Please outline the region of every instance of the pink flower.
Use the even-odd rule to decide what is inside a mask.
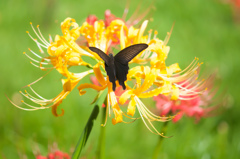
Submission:
[[[94,15],[89,15],[86,20],[87,23],[91,25],[94,25],[94,22],[97,21],[97,17]]]
[[[240,0],[231,0],[234,6],[238,8],[240,8]]]
[[[106,10],[105,13],[105,17],[104,24],[105,22],[105,27],[108,27],[113,20],[119,19],[121,18],[118,18],[114,15],[112,14],[110,10]],[[87,23],[91,25],[94,25],[94,22],[98,20],[97,16],[93,15],[89,15],[86,20]]]
[[[215,90],[214,92],[212,88],[213,79],[210,79],[202,85],[209,89],[207,90],[207,89],[200,95],[193,95],[181,97],[180,95],[178,100],[172,100],[167,96],[163,95],[159,95],[153,98],[156,102],[156,107],[160,112],[161,115],[164,116],[176,114],[172,122],[176,122],[181,119],[183,115],[185,115],[189,117],[195,117],[197,123],[202,117],[206,117],[209,116],[212,111],[217,108],[217,106],[214,102],[213,98],[215,95],[216,91]],[[185,82],[181,84],[177,83],[180,85],[184,88],[186,88],[189,86],[189,82]],[[191,89],[192,88],[187,88],[189,89]],[[213,91],[207,91],[212,90]]]
[[[65,153],[59,150],[57,144],[58,143],[52,143],[54,144],[49,146],[50,151],[47,155],[47,156],[42,155],[38,147],[39,146],[36,146],[34,151],[33,152],[36,158],[37,159],[70,159],[70,155],[67,153]]]
[[[36,156],[36,159],[70,159],[70,156],[66,153],[61,152],[61,151],[58,150],[53,153],[49,153],[47,156],[47,157],[39,155]]]

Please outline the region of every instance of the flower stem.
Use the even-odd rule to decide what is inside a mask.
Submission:
[[[157,144],[154,150],[152,159],[157,159],[160,151],[161,149],[162,144],[164,137],[160,136],[159,135],[159,139]],[[169,122],[164,122],[162,129],[161,133],[162,132],[164,134],[165,134],[167,130],[167,126]]]
[[[101,126],[100,129],[99,144],[98,143],[97,154],[97,159],[101,159],[105,158],[105,137],[106,139],[105,133],[106,129],[105,131],[105,126]],[[103,124],[105,122],[106,110],[106,99],[104,103],[105,105],[105,107],[103,107],[102,112],[102,116],[101,123]]]

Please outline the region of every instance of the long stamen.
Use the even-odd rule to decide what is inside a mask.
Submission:
[[[33,82],[23,87],[24,88],[25,87],[29,87],[29,86],[34,84],[39,81],[53,70],[53,69],[49,71],[44,75]]]
[[[151,9],[151,6],[149,7],[140,15],[136,18],[135,19],[132,23],[132,25],[135,25],[139,23],[139,21],[140,21],[148,14]]]
[[[25,52],[22,53],[28,57],[28,58],[37,63],[40,63],[44,65],[48,65],[52,63],[47,63],[39,61],[38,61],[35,59],[31,57]]]
[[[47,46],[51,45],[45,40],[45,39],[40,37],[38,33],[36,31],[31,22],[30,23],[30,24],[35,34],[38,38],[39,40],[43,42],[43,44],[45,44]],[[37,29],[39,26],[40,25],[37,25]]]
[[[43,54],[44,52],[41,46],[37,43],[36,43],[39,49],[39,52]]]
[[[125,22],[125,20],[129,10],[129,3],[130,5],[129,0],[127,0],[126,4],[122,18]]]
[[[53,42],[52,37],[49,33],[49,42],[52,43]]]
[[[174,76],[177,76],[184,73],[185,71],[186,73],[188,69],[188,72],[190,70],[195,67],[195,66],[197,63],[197,62],[199,59],[195,57],[195,59],[183,70],[179,72],[174,74]],[[189,68],[190,68],[190,69],[189,70]]]
[[[43,59],[47,61],[50,61],[50,59],[47,59],[42,57],[29,48],[27,49],[37,57],[41,59]]]
[[[33,110],[46,109],[45,107],[36,107],[29,104],[23,101],[22,102],[22,103],[31,108],[33,108]]]
[[[37,109],[32,109],[24,108],[16,104],[9,99],[8,96],[5,95],[11,104],[18,108],[23,110],[30,111],[39,110]]]
[[[26,93],[25,95],[21,90],[20,93],[21,94],[28,99],[37,104],[42,105],[48,105],[46,104],[51,103],[51,100],[42,100],[35,97],[30,94],[25,90],[25,94]]]
[[[30,63],[34,66],[43,70],[49,69],[53,69],[55,67],[52,67],[48,68],[39,66],[30,61]]]
[[[168,42],[171,36],[175,23],[176,22],[174,22],[171,28],[170,32],[167,32],[167,35],[165,39],[164,40],[163,44],[166,45],[167,45]]]
[[[46,40],[43,36],[40,30],[39,25],[37,25],[37,28],[40,35],[43,40],[46,44],[50,45],[50,43],[46,41]]]
[[[161,133],[159,133],[151,122],[151,121],[147,119],[148,122],[154,130],[153,132],[152,128],[151,130],[148,124],[146,122],[144,117],[146,116],[144,112],[142,112],[140,107],[138,103],[136,103],[136,105],[138,109],[138,111],[142,119],[142,120],[147,128],[148,128],[149,131],[155,134],[159,135],[163,137],[166,137]]]
[[[131,117],[126,114],[123,112],[123,115],[126,117],[135,121],[135,120],[140,119],[140,117],[136,118]]]
[[[136,95],[134,98],[137,103],[138,103],[141,108],[142,111],[146,113],[144,114],[151,119],[153,121],[165,121],[169,119],[165,117],[164,118],[156,115],[154,114],[148,109],[147,108]]]
[[[140,3],[137,7],[137,8],[129,19],[126,23],[126,24],[131,25],[131,23],[133,20],[133,18],[134,20],[136,16],[137,16],[140,9]]]
[[[47,49],[49,47],[47,46],[46,46],[38,42],[37,39],[34,39],[29,32],[30,31],[26,31],[26,32],[33,41],[39,45]]]
[[[48,99],[46,99],[41,96],[37,93],[36,94],[36,90],[35,92],[34,90],[29,84],[29,87],[33,93],[39,97],[40,98],[47,101],[51,101]]]

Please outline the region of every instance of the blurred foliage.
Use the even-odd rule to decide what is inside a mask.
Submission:
[[[42,154],[46,155],[48,151],[48,145],[56,141],[61,151],[70,152],[76,143],[93,108],[90,104],[97,92],[90,90],[85,95],[80,97],[77,90],[73,91],[63,102],[60,107],[65,109],[65,115],[61,117],[53,117],[50,109],[30,112],[20,110],[15,107],[6,99],[5,94],[15,101],[21,98],[17,93],[21,88],[42,76],[45,72],[31,66],[28,59],[22,54],[28,48],[37,49],[34,43],[24,31],[31,30],[30,21],[35,25],[39,24],[44,36],[61,34],[60,23],[67,17],[73,17],[80,25],[89,14],[96,14],[99,18],[103,18],[105,9],[111,9],[112,13],[121,17],[125,6],[125,1],[102,0],[73,0],[69,1],[59,0],[44,0],[40,1],[34,0],[0,0],[0,31],[1,65],[0,69],[1,75],[0,80],[1,84],[0,101],[1,106],[0,115],[0,158],[18,158],[24,153],[30,158],[34,158],[33,152],[38,146]],[[184,0],[180,1],[168,0],[160,0],[153,2],[147,0],[137,1],[131,0],[129,15],[140,5],[142,10],[154,3],[153,20],[148,27],[158,30],[160,39],[164,38],[175,21],[175,25],[172,35],[168,44],[171,48],[167,64],[178,62],[182,69],[187,66],[195,56],[205,63],[204,70],[218,70],[218,74],[221,79],[221,88],[226,88],[230,95],[230,107],[225,108],[221,113],[214,117],[203,119],[196,124],[193,119],[184,118],[177,123],[169,123],[167,135],[174,135],[169,139],[165,139],[159,157],[164,159],[173,158],[199,158],[203,159],[218,158],[238,158],[240,154],[240,124],[239,120],[240,110],[239,86],[240,69],[240,23],[234,20],[232,7],[219,0]],[[128,124],[121,123],[113,126],[109,117],[106,129],[106,158],[150,158],[156,145],[158,137],[149,132],[141,120]],[[39,93],[48,98],[55,97],[61,90],[61,76],[55,71],[33,86]],[[100,116],[96,122],[83,153],[88,158],[94,157],[96,151],[100,125]],[[149,106],[154,107],[154,102],[149,101]],[[87,77],[82,82],[90,82]],[[161,127],[162,123],[157,127]]]

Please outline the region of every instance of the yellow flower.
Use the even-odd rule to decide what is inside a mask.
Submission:
[[[107,109],[110,115],[110,107],[112,108],[114,115],[112,122],[114,124],[122,122],[126,122],[123,117],[135,120],[139,118],[133,118],[137,109],[142,120],[150,131],[159,135],[164,136],[164,135],[158,132],[152,123],[154,121],[166,121],[171,119],[175,116],[169,117],[161,117],[152,113],[143,103],[140,99],[143,98],[151,98],[160,94],[171,96],[171,100],[177,100],[181,93],[191,94],[191,92],[199,94],[203,92],[197,92],[193,89],[189,90],[176,84],[176,82],[183,81],[189,78],[196,76],[195,72],[200,65],[197,65],[197,58],[189,67],[182,71],[177,63],[169,66],[165,66],[165,61],[169,52],[170,47],[166,45],[170,35],[170,32],[164,41],[157,38],[157,32],[154,32],[154,36],[152,40],[151,37],[152,31],[150,30],[148,35],[143,35],[147,26],[148,21],[143,22],[140,28],[135,28],[132,26],[128,28],[124,22],[118,19],[112,22],[109,26],[105,28],[105,41],[112,41],[119,42],[120,48],[123,49],[131,45],[139,43],[147,43],[149,47],[133,59],[130,63],[143,64],[148,64],[151,66],[137,66],[130,68],[127,77],[127,81],[125,82],[126,90],[119,98],[119,103],[117,102],[117,98],[115,94],[112,90],[112,85],[105,73],[104,68],[103,60],[99,59],[97,64],[93,68],[95,75],[101,86],[97,86],[93,84],[82,84],[78,87],[80,95],[87,93],[83,89],[90,88],[100,91],[102,91],[107,88],[108,89],[107,102]],[[128,105],[127,113],[125,113],[120,109],[119,104],[125,104],[127,100],[131,100]],[[107,53],[111,48],[111,44],[107,48],[101,49]],[[109,30],[110,30],[114,30],[109,34]],[[104,32],[102,29],[100,35]],[[119,86],[118,82],[116,86]]]
[[[62,113],[58,115],[57,112],[57,108],[62,101],[72,90],[79,82],[82,78],[89,74],[93,73],[92,69],[84,72],[76,73],[69,71],[69,68],[73,66],[86,66],[91,68],[92,66],[88,63],[82,60],[82,56],[86,56],[93,57],[93,55],[87,51],[83,49],[78,45],[77,45],[76,41],[80,35],[80,28],[74,19],[68,18],[63,22],[61,23],[61,27],[63,34],[62,36],[56,35],[53,42],[51,36],[49,36],[49,42],[44,38],[40,31],[39,26],[37,26],[37,30],[33,27],[32,23],[30,23],[35,34],[38,39],[34,39],[31,34],[27,31],[28,35],[33,39],[39,48],[39,54],[30,49],[29,50],[32,54],[31,56],[25,52],[24,53],[27,57],[31,59],[31,64],[43,70],[50,70],[46,75],[54,69],[55,69],[61,74],[67,78],[62,79],[62,83],[63,89],[56,97],[52,99],[48,99],[44,98],[37,93],[31,86],[33,84],[42,79],[45,75],[37,80],[28,85],[29,88],[32,93],[29,93],[26,89],[24,92],[20,91],[21,94],[28,99],[37,104],[37,106],[31,105],[22,100],[22,103],[26,105],[26,107],[20,107],[12,102],[16,106],[21,109],[28,110],[36,110],[41,109],[52,108],[52,113],[56,116],[63,115],[64,111],[62,109]],[[49,56],[44,56],[45,52],[46,50]],[[34,54],[35,58],[32,57]],[[49,66],[52,65],[52,67]]]
[[[170,96],[172,100],[177,100],[179,95],[188,97],[193,94],[200,94],[206,89],[198,89],[202,87],[202,81],[196,87],[191,82],[188,87],[184,87],[179,83],[198,77],[197,71],[200,65],[197,58],[185,69],[182,71],[177,63],[166,67],[165,61],[171,48],[167,44],[172,31],[170,31],[164,41],[157,38],[157,30],[152,37],[152,30],[145,34],[148,22],[147,20],[143,21],[139,28],[127,25],[124,21],[119,18],[111,20],[109,25],[105,25],[104,21],[100,20],[90,24],[86,21],[80,27],[73,18],[68,18],[61,23],[61,27],[63,35],[56,35],[54,41],[49,36],[49,41],[45,40],[37,26],[38,31],[31,25],[38,40],[35,39],[27,32],[31,38],[35,41],[40,50],[40,55],[30,49],[31,53],[41,60],[38,61],[26,53],[23,53],[32,60],[33,65],[43,70],[51,69],[55,69],[65,77],[62,81],[63,90],[54,99],[45,99],[34,91],[31,85],[37,82],[38,80],[29,85],[29,89],[33,92],[34,96],[26,91],[20,93],[27,98],[39,106],[33,106],[27,103],[23,102],[28,108],[23,107],[13,104],[18,107],[25,110],[30,110],[45,109],[51,107],[53,115],[58,116],[57,112],[57,108],[64,98],[76,87],[80,80],[91,73],[95,74],[100,86],[87,83],[82,84],[78,86],[79,94],[82,95],[86,94],[85,88],[91,88],[100,91],[108,89],[106,110],[110,116],[112,109],[114,116],[111,123],[115,124],[123,122],[127,123],[124,117],[134,120],[139,119],[139,117],[134,117],[137,111],[144,123],[151,132],[163,136],[164,134],[159,133],[154,126],[152,122],[165,122],[175,117],[161,117],[152,113],[142,102],[140,98],[151,98],[160,94]],[[108,54],[112,50],[121,50],[131,45],[145,42],[149,47],[134,58],[130,63],[135,63],[136,67],[130,67],[125,83],[126,87],[126,91],[118,98],[112,88],[112,84],[109,80],[104,68],[104,61],[95,53],[89,50],[89,46],[97,47]],[[70,72],[69,68],[75,66],[86,66],[88,71],[77,73]],[[127,99],[130,101],[126,113],[120,109],[121,104],[126,104]],[[83,59],[84,56],[94,59],[95,63],[91,64]],[[84,39],[85,43],[76,41],[79,39]],[[49,54],[44,57],[44,50]],[[118,81],[116,81],[117,88],[119,86]],[[63,115],[63,111],[60,115]]]

